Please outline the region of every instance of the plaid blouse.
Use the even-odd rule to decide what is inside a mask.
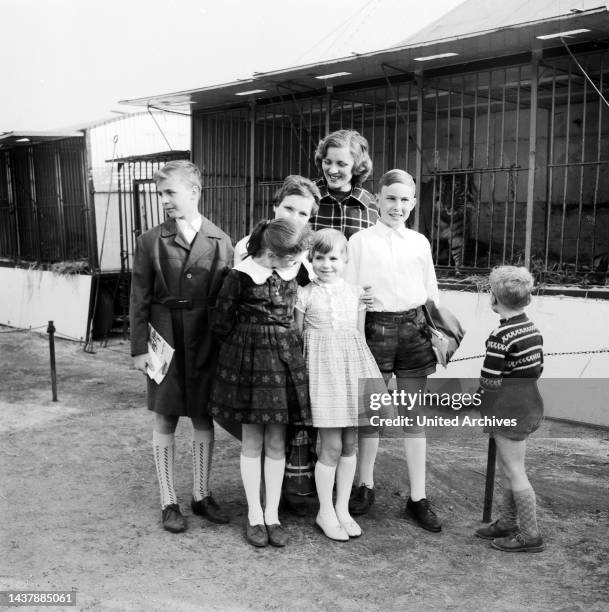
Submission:
[[[316,182],[321,194],[320,206],[317,215],[311,217],[310,225],[314,232],[325,227],[340,230],[348,240],[354,234],[361,230],[375,225],[379,217],[375,207],[372,194],[360,187],[353,188],[349,196],[340,202],[329,192],[325,179],[321,179]]]

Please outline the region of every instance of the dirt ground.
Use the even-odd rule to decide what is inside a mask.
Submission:
[[[230,525],[216,526],[189,512],[191,476],[188,421],[179,425],[177,442],[176,486],[190,526],[185,534],[173,535],[162,530],[156,480],[151,452],[151,417],[145,407],[144,377],[131,369],[127,344],[117,340],[89,355],[77,343],[56,342],[59,403],[51,402],[47,337],[0,327],[1,491],[3,552],[0,568],[0,589],[76,590],[77,606],[65,610],[453,610],[608,610],[609,595],[609,549],[608,524],[609,488],[609,432],[548,422],[530,440],[528,459],[530,478],[538,494],[540,524],[548,547],[541,554],[507,554],[492,550],[486,542],[471,536],[481,520],[487,438],[474,428],[430,430],[428,449],[428,493],[444,523],[441,535],[425,532],[401,516],[408,492],[399,439],[383,439],[377,464],[377,502],[368,516],[362,517],[363,537],[343,544],[329,541],[313,527],[314,514],[307,518],[282,517],[291,538],[286,549],[255,549],[245,543],[243,532],[246,509],[239,473],[239,443],[218,429],[212,490],[233,517]]]

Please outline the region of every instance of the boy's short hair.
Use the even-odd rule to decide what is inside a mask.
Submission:
[[[367,140],[356,131],[352,130],[338,130],[328,135],[320,141],[315,152],[315,163],[319,172],[323,175],[322,160],[326,157],[328,149],[332,147],[339,148],[347,147],[350,151],[354,161],[352,172],[354,185],[361,185],[368,177],[372,170],[372,162],[368,152],[369,146]]]
[[[534,285],[534,279],[528,270],[524,267],[506,265],[497,267],[492,270],[489,277],[490,287],[499,302],[509,308],[523,308],[529,304],[532,290]]]
[[[381,192],[383,187],[388,187],[396,183],[401,183],[410,187],[416,190],[416,184],[412,175],[405,171],[400,169],[393,169],[388,171],[379,179],[378,188],[379,193]]]
[[[299,175],[288,175],[285,179],[282,185],[274,194],[273,205],[275,207],[279,206],[286,197],[294,195],[313,199],[314,203],[311,209],[311,216],[316,215],[319,209],[319,205],[321,197],[318,187],[309,179]]]
[[[168,179],[171,175],[179,175],[179,178],[185,182],[201,189],[202,185],[201,170],[193,163],[186,160],[175,160],[169,162],[154,173],[153,180],[157,183],[160,181]]]
[[[330,252],[336,247],[340,247],[346,262],[347,258],[347,239],[341,231],[329,228],[325,228],[317,231],[313,234],[308,257],[311,262],[313,258],[313,255],[317,252],[324,255]]]

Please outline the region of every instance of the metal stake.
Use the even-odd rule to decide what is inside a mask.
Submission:
[[[482,522],[490,522],[492,514],[492,506],[494,487],[496,456],[496,443],[494,438],[490,436],[489,440],[487,460],[486,478],[484,500],[483,515]]]
[[[47,332],[49,335],[50,365],[51,369],[52,401],[58,401],[57,392],[56,365],[55,356],[55,352],[54,335],[56,330],[52,320],[48,322]]]

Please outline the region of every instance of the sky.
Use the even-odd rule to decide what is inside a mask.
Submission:
[[[117,103],[122,100],[187,90],[249,77],[255,72],[262,72],[341,57],[391,46],[413,34],[458,5],[460,0],[267,0],[0,0],[2,27],[0,38],[0,132],[56,130],[117,116],[116,112],[142,111]]]

